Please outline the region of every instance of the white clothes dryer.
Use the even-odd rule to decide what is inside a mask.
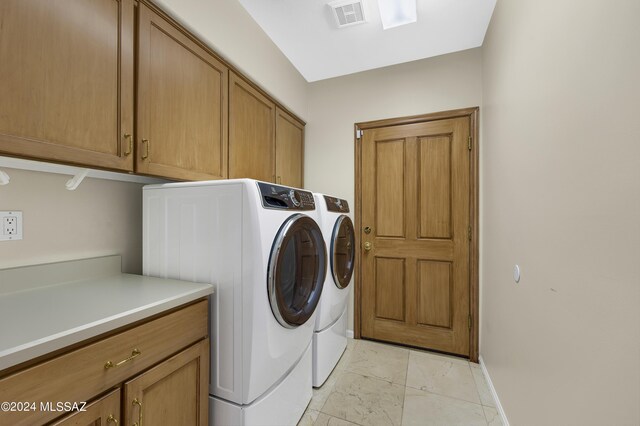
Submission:
[[[355,235],[353,223],[351,219],[348,201],[338,198],[316,193],[314,195],[320,216],[320,224],[328,251],[329,267],[318,309],[313,337],[313,387],[319,387],[324,383],[346,349],[347,343],[346,331],[347,323],[347,305],[352,282],[355,259]]]
[[[143,274],[214,284],[216,288],[210,299],[210,338],[211,344],[210,393],[210,425],[295,425],[303,414],[312,396],[312,339],[317,305],[321,295],[327,267],[325,242],[317,222],[318,217],[312,192],[246,179],[202,182],[189,182],[145,186],[143,193]]]

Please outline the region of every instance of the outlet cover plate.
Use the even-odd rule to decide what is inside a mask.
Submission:
[[[22,217],[22,211],[0,211],[0,241],[9,241],[22,240],[23,236]]]

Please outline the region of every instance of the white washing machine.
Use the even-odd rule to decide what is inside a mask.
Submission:
[[[346,349],[347,305],[352,282],[355,258],[355,235],[348,204],[346,200],[315,193],[314,195],[320,215],[320,224],[324,237],[330,265],[326,277],[323,291],[319,305],[313,337],[313,387],[319,387],[324,383]]]
[[[322,292],[327,266],[325,242],[317,222],[318,217],[312,192],[246,179],[179,183],[145,186],[143,193],[143,274],[214,284],[216,289],[210,300],[211,373],[210,382],[210,423],[214,425],[295,425],[301,417],[312,396],[312,338],[315,322],[316,308]]]

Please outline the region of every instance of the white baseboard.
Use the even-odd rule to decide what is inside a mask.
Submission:
[[[346,332],[346,336],[349,338],[353,339],[354,337],[354,331],[352,330],[347,329]]]
[[[502,420],[503,426],[510,426],[504,410],[502,406],[495,388],[493,384],[488,371],[485,364],[482,356],[480,354],[479,359],[479,363],[481,367],[484,376],[493,398],[495,402],[497,410]]]

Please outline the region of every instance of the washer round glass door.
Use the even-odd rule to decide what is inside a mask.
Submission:
[[[342,290],[350,284],[354,268],[355,254],[355,235],[353,223],[347,215],[340,215],[334,226],[331,242],[331,269],[335,285]]]
[[[273,245],[270,257],[267,282],[270,305],[275,317],[282,326],[289,328],[294,328],[303,324],[312,316],[320,299],[326,273],[326,248],[320,228],[311,217],[301,214],[295,214],[288,218],[279,230]]]

